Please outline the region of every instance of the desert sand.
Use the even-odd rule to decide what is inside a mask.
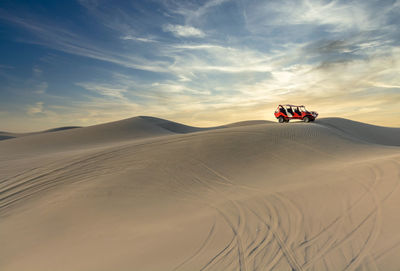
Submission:
[[[25,135],[1,132],[0,152],[0,271],[53,270],[177,270],[400,270],[400,128],[380,127],[338,118],[322,118],[313,123],[298,123],[281,124],[264,121],[250,121],[212,128],[198,128],[151,117],[137,117],[89,127],[53,130]]]

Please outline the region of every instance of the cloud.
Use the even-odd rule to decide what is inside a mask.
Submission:
[[[192,23],[201,21],[212,9],[217,7],[227,2],[232,2],[232,0],[209,0],[200,2],[203,4],[197,5],[192,2],[178,1],[165,1],[164,4],[168,11],[173,14],[178,14],[184,17],[187,24],[192,24]]]
[[[33,73],[33,74],[35,77],[39,77],[41,76],[43,72],[39,67],[35,65],[32,69]]]
[[[28,106],[26,110],[29,115],[35,115],[41,113],[43,113],[43,107],[44,103],[42,102],[38,102],[34,105]]]
[[[129,40],[142,42],[146,43],[150,43],[159,42],[153,39],[140,37],[136,37],[131,35],[127,35],[120,38],[123,40]]]
[[[256,72],[267,72],[271,70],[272,55],[265,54],[244,46],[237,48],[207,43],[198,43],[182,44],[172,45],[163,49],[163,54],[171,56],[174,60],[174,65],[169,66],[169,70],[177,74],[190,76],[190,74],[201,72],[206,73],[218,72],[225,73],[239,73],[243,72],[247,73],[251,71]]]
[[[205,36],[205,34],[202,30],[195,28],[191,26],[183,25],[176,25],[168,24],[163,26],[163,30],[166,32],[170,32],[177,37],[196,37],[201,38]]]
[[[35,44],[72,54],[100,60],[120,65],[125,67],[143,70],[159,72],[165,71],[168,64],[167,62],[153,59],[152,60],[148,60],[139,55],[132,54],[124,51],[106,49],[97,45],[95,42],[82,35],[80,35],[76,32],[67,29],[59,25],[41,22],[34,19],[24,18],[9,15],[0,11],[0,18],[4,19],[17,25],[27,30],[36,36],[33,38],[27,38],[19,39],[20,42]]]
[[[42,82],[40,83],[36,86],[36,87],[34,91],[37,94],[45,94],[48,87],[48,83],[46,82]]]
[[[114,98],[123,100],[125,99],[124,95],[127,91],[127,89],[115,85],[111,85],[91,83],[76,83],[76,85],[84,88],[85,89],[101,95],[106,96],[110,98]]]
[[[329,25],[333,27],[334,31],[343,31],[348,29],[369,30],[374,27],[374,23],[373,19],[365,8],[360,4],[356,2],[348,3],[336,1],[325,2],[327,1],[312,0],[314,1],[301,1],[300,5],[293,8],[287,22],[293,24],[308,24]]]
[[[247,1],[243,8],[246,15],[244,20],[246,30],[250,32],[252,37],[256,37],[268,48],[278,48],[291,43],[308,43],[312,41],[323,40],[338,40],[351,38],[355,36],[368,40],[398,40],[399,34],[398,26],[399,8],[395,7],[392,1],[349,1],[333,0],[329,1],[319,0],[299,0],[295,1],[285,0],[280,1]],[[364,43],[365,47],[373,44]]]

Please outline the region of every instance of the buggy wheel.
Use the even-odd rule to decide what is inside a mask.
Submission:
[[[310,122],[310,118],[309,117],[305,117],[304,116],[303,121],[307,123]]]
[[[285,122],[285,120],[281,115],[278,119],[279,123],[281,123]]]
[[[289,119],[285,119],[285,122],[288,123],[289,123]]]

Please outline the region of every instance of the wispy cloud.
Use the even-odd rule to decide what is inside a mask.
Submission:
[[[163,26],[163,30],[166,32],[170,32],[174,35],[178,37],[198,37],[200,38],[205,36],[205,33],[201,30],[191,26],[183,25],[176,25],[168,24]]]
[[[26,110],[29,115],[35,115],[41,113],[42,113],[44,108],[43,107],[44,103],[42,102],[37,102],[36,104],[29,106],[28,106]]]
[[[195,22],[198,22],[204,18],[210,10],[219,6],[227,2],[231,2],[233,0],[209,0],[207,1],[203,1],[197,5],[191,2],[179,1],[165,1],[164,4],[168,11],[173,14],[179,14],[185,18],[186,23],[191,24]]]
[[[136,37],[131,35],[127,35],[120,38],[123,40],[129,40],[143,42],[148,43],[159,42],[155,40],[150,38]]]
[[[115,85],[110,86],[110,85],[99,84],[91,83],[76,83],[76,85],[77,85],[84,88],[85,89],[101,95],[104,96],[111,98],[125,99],[124,95],[127,91],[126,89],[122,87],[122,88]]]
[[[16,24],[34,34],[33,38],[27,39],[28,38],[19,39],[19,41],[34,44],[42,45],[42,46],[77,55],[100,60],[131,68],[152,71],[163,71],[168,63],[161,61],[154,60],[150,61],[140,56],[127,53],[122,53],[117,51],[113,51],[100,47],[93,41],[83,36],[64,28],[63,26],[57,26],[47,23],[43,23],[33,19],[26,19],[6,14],[0,10],[0,18]]]
[[[48,87],[48,83],[46,82],[42,82],[40,83],[35,87],[34,92],[37,94],[45,94]]]
[[[39,67],[35,65],[32,69],[33,73],[33,74],[35,77],[39,77],[41,76],[43,72]]]
[[[246,6],[247,22],[250,23],[250,30],[255,29],[253,30],[259,31],[266,26],[270,26],[305,25],[305,24],[314,25],[329,25],[333,27],[337,30],[343,30],[343,28],[351,28],[361,23],[366,23],[367,14],[364,11],[358,4],[354,2],[350,3],[335,1],[305,0],[295,1],[282,0],[284,1],[268,1],[261,4],[255,4],[253,2]]]

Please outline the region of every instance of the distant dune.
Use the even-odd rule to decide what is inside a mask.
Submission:
[[[249,121],[208,128],[199,128],[148,116],[141,116],[119,121],[86,127],[67,127],[23,135],[0,132],[0,270],[276,270],[398,270],[400,263],[400,217],[398,209],[400,205],[400,128],[381,127],[339,118],[322,118],[313,123],[294,122],[282,124],[266,121]]]
[[[67,126],[65,127],[60,127],[47,130],[38,132],[26,133],[12,133],[0,131],[0,140],[10,139],[18,137],[29,136],[29,135],[46,133],[60,131],[78,128],[82,128],[79,126]]]

